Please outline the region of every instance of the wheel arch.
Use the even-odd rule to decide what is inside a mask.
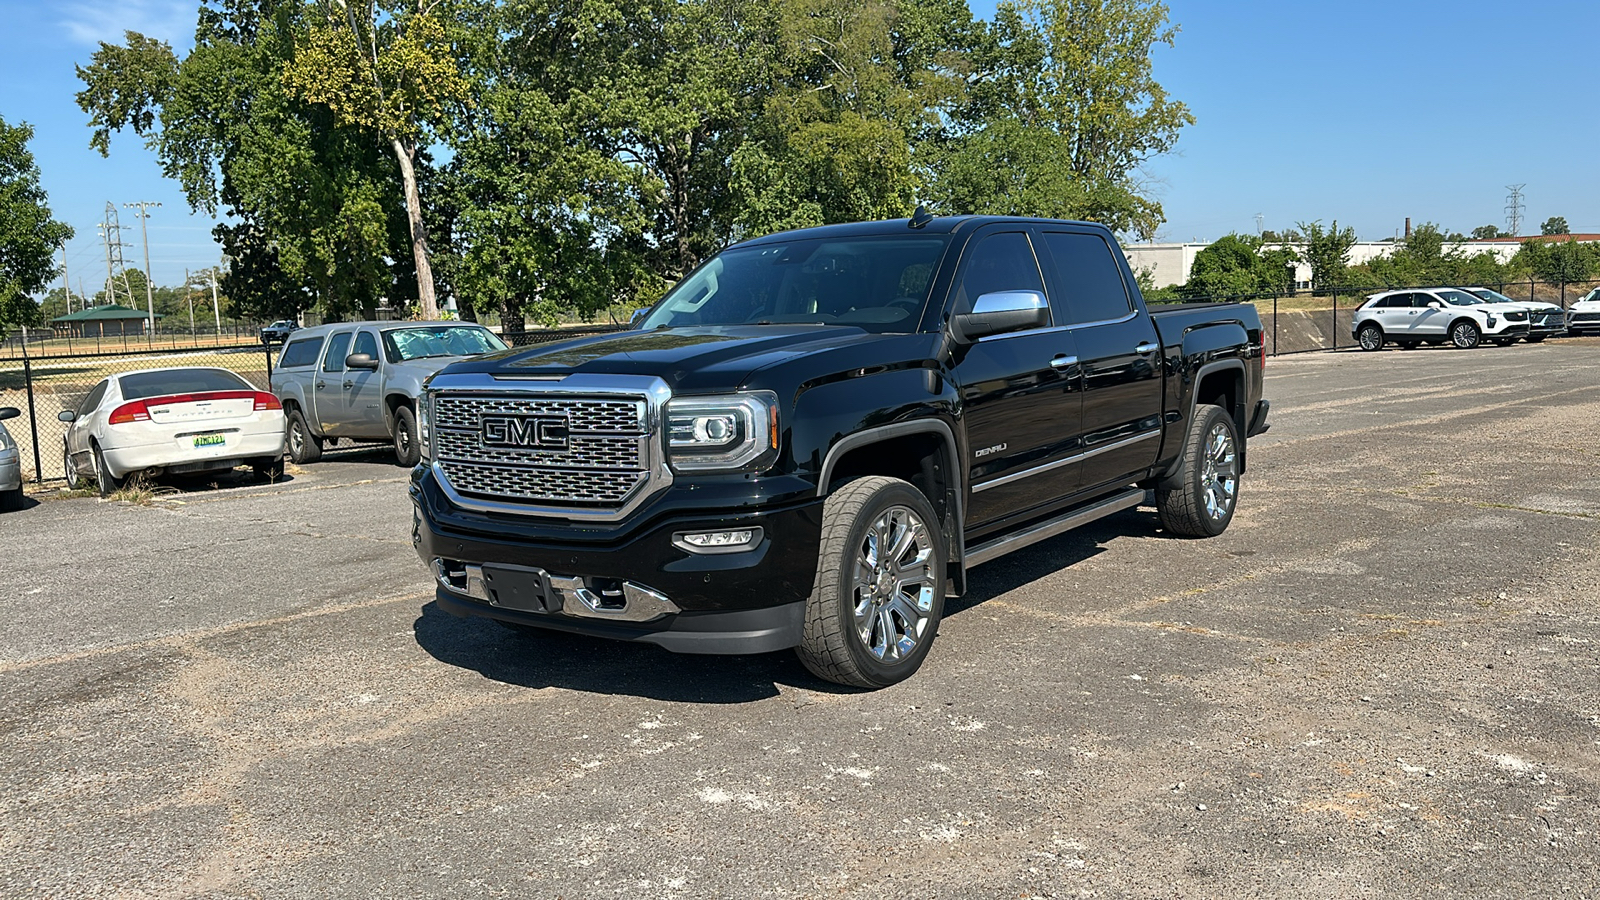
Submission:
[[[939,418],[925,418],[874,427],[845,436],[830,447],[819,471],[817,493],[824,498],[848,480],[867,475],[880,475],[898,478],[915,486],[925,495],[940,519],[946,537],[947,573],[951,595],[958,596],[964,591],[964,485],[957,440],[951,426]]]

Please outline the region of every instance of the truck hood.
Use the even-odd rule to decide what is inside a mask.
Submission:
[[[505,351],[453,364],[447,374],[480,373],[503,377],[545,377],[584,374],[652,375],[663,378],[676,394],[738,389],[753,371],[802,355],[890,338],[850,326],[826,325],[768,325],[679,328],[621,332]]]

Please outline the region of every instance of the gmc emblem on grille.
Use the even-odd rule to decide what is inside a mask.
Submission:
[[[567,450],[569,445],[569,426],[566,417],[506,415],[495,415],[481,417],[481,440],[485,446],[501,446],[540,450]]]

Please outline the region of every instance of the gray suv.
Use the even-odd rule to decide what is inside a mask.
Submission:
[[[322,325],[295,331],[284,345],[271,378],[271,388],[284,406],[289,457],[297,464],[319,460],[325,441],[392,441],[399,464],[413,467],[420,458],[415,409],[425,379],[453,361],[507,348],[505,342],[484,327],[470,322],[407,322],[362,322]]]

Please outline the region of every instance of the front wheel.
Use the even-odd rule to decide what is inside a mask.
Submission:
[[[1370,323],[1361,327],[1358,332],[1358,339],[1360,348],[1365,351],[1378,351],[1384,346],[1385,337],[1381,327]]]
[[[1221,534],[1229,525],[1236,509],[1240,474],[1240,446],[1234,421],[1221,407],[1211,404],[1197,405],[1183,448],[1181,481],[1176,487],[1156,489],[1156,504],[1161,525],[1170,533],[1187,537],[1209,537]]]
[[[924,661],[941,620],[946,586],[945,543],[936,513],[925,496],[907,481],[874,475],[852,481],[826,498],[822,539],[813,591],[806,605],[802,642],[796,650],[805,667],[824,680],[855,687],[882,688],[910,677]]]
[[[1475,323],[1465,320],[1460,320],[1451,327],[1450,336],[1452,344],[1459,349],[1472,349],[1477,347],[1481,340],[1481,331]]]
[[[416,466],[421,459],[421,450],[417,435],[417,424],[414,412],[407,406],[401,406],[396,410],[395,417],[393,438],[396,457],[398,464],[407,468]]]

